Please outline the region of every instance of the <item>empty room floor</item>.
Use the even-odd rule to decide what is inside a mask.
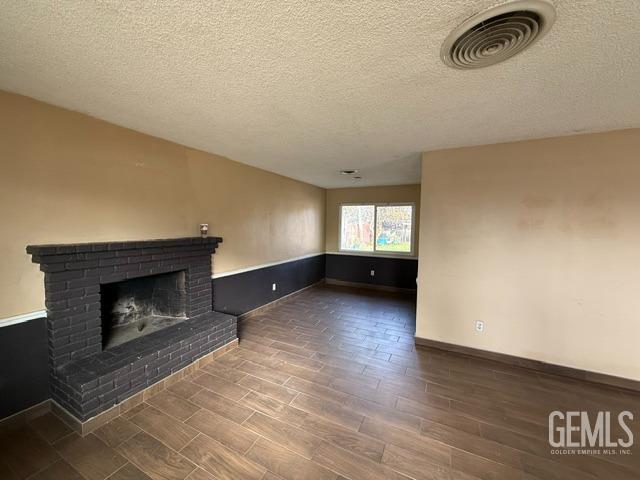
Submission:
[[[640,397],[628,392],[433,349],[414,347],[414,298],[331,287],[314,287],[240,323],[240,345],[82,439],[50,413],[21,426],[6,427],[0,434],[0,479],[25,479],[246,479],[451,479],[462,480],[485,479],[640,479],[640,452],[636,446],[631,456],[553,456],[548,441],[548,417],[551,410],[609,410],[639,409]]]

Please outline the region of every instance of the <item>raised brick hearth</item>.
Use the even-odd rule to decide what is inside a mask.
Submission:
[[[83,422],[186,366],[200,357],[236,339],[236,317],[212,311],[211,257],[222,239],[217,237],[126,242],[28,246],[27,251],[45,274],[45,290],[48,330],[51,396],[56,402]],[[103,351],[101,308],[101,286],[130,279],[171,272],[184,272],[186,295],[186,320]]]

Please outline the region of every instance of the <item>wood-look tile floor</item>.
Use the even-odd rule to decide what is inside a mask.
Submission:
[[[240,324],[240,346],[82,439],[51,414],[0,433],[0,479],[84,479],[88,480],[175,479],[203,480],[207,479],[304,480],[327,479],[437,479],[457,480],[536,479],[568,480],[611,479],[640,479],[640,452],[636,446],[629,456],[552,456],[548,442],[548,416],[551,410],[632,410],[638,418],[640,397],[631,393],[431,349],[414,348],[414,308],[411,298],[331,287],[317,287]]]

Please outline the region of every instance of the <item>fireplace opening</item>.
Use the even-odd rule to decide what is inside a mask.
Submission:
[[[107,284],[101,284],[102,346],[105,350],[173,325],[186,319],[186,302],[185,271],[180,271],[171,273],[154,275]]]

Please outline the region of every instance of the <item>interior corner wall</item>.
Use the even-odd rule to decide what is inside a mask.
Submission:
[[[640,267],[640,129],[619,131],[431,152],[423,154],[419,273],[416,336],[631,379],[640,381],[640,320]],[[485,333],[475,332],[475,321],[485,321]]]
[[[44,309],[43,275],[24,250],[28,244],[70,243],[179,237],[199,235],[198,223],[210,223],[210,234],[223,237],[223,241],[213,259],[214,274],[245,269],[324,253],[326,190],[214,155],[192,149],[15,94],[0,91],[0,142],[2,149],[0,168],[0,201],[2,274],[0,278],[0,319]]]

